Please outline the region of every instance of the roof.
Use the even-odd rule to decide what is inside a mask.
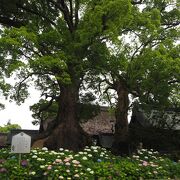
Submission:
[[[101,107],[101,110],[99,114],[95,117],[91,119],[86,122],[81,124],[82,127],[88,134],[93,135],[97,135],[103,133],[112,133],[114,130],[115,119],[114,115],[110,114],[109,109],[109,107]]]
[[[179,112],[176,108],[173,112],[173,109],[168,109],[164,111],[161,111],[157,109],[152,109],[151,111],[147,111],[140,109],[134,108],[133,111],[131,120],[130,125],[135,124],[142,127],[148,127],[152,126],[157,127],[168,129],[180,130],[180,110]]]

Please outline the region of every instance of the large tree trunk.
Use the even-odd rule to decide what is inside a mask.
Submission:
[[[60,147],[65,148],[76,151],[81,149],[86,146],[90,144],[90,139],[88,135],[84,132],[82,128],[79,124],[79,122],[77,114],[77,105],[79,92],[78,91],[78,87],[72,84],[70,85],[62,86],[61,89],[61,93],[59,99],[59,106],[58,115],[55,128],[54,128],[49,136],[46,140],[44,144],[44,146],[48,147],[50,149],[59,149]]]
[[[128,152],[128,117],[127,119],[128,113],[128,108],[129,104],[128,91],[126,87],[126,86],[121,83],[119,83],[116,87],[118,98],[115,115],[116,119],[115,130],[114,141],[112,147],[112,149],[113,153],[118,154],[127,154]]]

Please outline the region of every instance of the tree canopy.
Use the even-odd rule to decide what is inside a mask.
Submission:
[[[9,95],[18,102],[23,102],[28,95],[28,88],[33,80],[38,89],[42,91],[42,96],[51,103],[57,101],[58,107],[56,121],[46,143],[49,148],[57,148],[61,146],[72,149],[78,149],[88,144],[87,137],[78,124],[79,117],[77,113],[78,104],[80,101],[80,91],[83,87],[84,83],[98,92],[98,87],[106,87],[103,94],[110,88],[114,89],[117,94],[116,111],[116,139],[124,139],[127,131],[127,112],[129,104],[129,94],[139,98],[141,103],[161,105],[159,104],[169,104],[171,94],[176,91],[179,85],[179,76],[180,68],[178,39],[179,35],[178,27],[180,14],[177,1],[170,1],[150,0],[146,1],[114,0],[44,0],[32,0],[26,1],[22,0],[8,1],[2,0],[0,5],[0,22],[3,27],[0,33],[0,63],[2,72],[8,77],[16,73],[16,82]],[[57,135],[60,139],[56,140]]]
[[[9,121],[6,125],[2,126],[0,126],[0,132],[3,133],[7,133],[11,131],[13,129],[21,129],[21,126],[17,124],[11,124]]]

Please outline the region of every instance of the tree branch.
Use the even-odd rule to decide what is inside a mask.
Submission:
[[[23,4],[17,3],[16,2],[17,7],[21,9],[25,10],[25,11],[30,13],[41,17],[48,21],[48,22],[54,26],[56,26],[56,24],[48,18],[46,18],[48,17],[43,14],[37,11],[35,11],[24,6],[21,5]]]
[[[74,25],[76,29],[79,22],[79,17],[78,13],[79,9],[79,0],[75,0],[75,25]]]
[[[10,26],[18,28],[24,25],[25,25],[25,21],[19,21],[15,19],[11,19],[7,17],[4,17],[0,16],[0,23],[5,26],[12,27]]]
[[[72,21],[73,18],[73,7],[72,0],[69,0],[70,6],[70,17]]]
[[[131,4],[135,5],[140,4],[142,4],[143,0],[135,1],[137,0],[132,0],[131,3]]]
[[[113,105],[111,101],[111,99],[109,95],[108,90],[112,88],[108,87],[107,87],[104,92],[107,96],[107,98],[110,104],[110,107],[113,107]]]
[[[68,8],[64,0],[58,0],[56,4],[54,1],[54,3],[62,12],[64,16],[64,18],[67,23],[69,29],[71,33],[72,33],[74,29],[73,26],[73,21],[72,21],[70,13]]]

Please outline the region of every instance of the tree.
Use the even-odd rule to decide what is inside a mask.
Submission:
[[[2,96],[3,98],[3,96],[7,97],[10,86],[8,83],[5,83],[3,69],[2,71],[1,65],[1,61],[0,64],[0,98]],[[0,102],[0,110],[3,110],[5,107],[5,105]]]
[[[30,105],[30,109],[33,113],[32,116],[34,119],[34,121],[32,123],[35,125],[40,125],[39,131],[41,132],[46,131],[51,128],[56,121],[56,117],[58,110],[58,103],[55,101],[50,101],[42,99],[39,99],[41,100],[37,103],[31,106]],[[95,98],[92,94],[93,93],[85,93],[85,95],[81,95],[80,101],[81,102],[77,104],[77,112],[78,120],[82,123],[87,121],[90,119],[91,119],[99,114],[100,110],[100,109],[99,105],[94,102]]]
[[[77,113],[77,105],[79,101],[79,90],[86,75],[91,69],[100,66],[108,50],[105,42],[110,39],[114,39],[118,35],[118,31],[123,27],[130,16],[131,6],[131,1],[123,0],[105,0],[101,1],[91,0],[42,0],[35,0],[26,1],[22,0],[8,1],[2,0],[0,6],[0,23],[4,26],[1,31],[0,48],[1,50],[0,59],[2,63],[1,67],[6,76],[11,76],[13,72],[16,73],[17,81],[14,87],[14,92],[9,96],[19,102],[23,102],[28,94],[27,90],[31,80],[35,82],[36,87],[42,91],[42,96],[52,99],[56,99],[58,103],[58,111],[56,121],[51,130],[45,135],[48,137],[44,145],[52,149],[56,149],[60,147],[68,148],[74,150],[82,148],[89,143],[88,137],[79,125]]]
[[[167,107],[175,103],[174,97],[176,97],[176,104],[180,100],[177,100],[178,96],[173,95],[178,90],[180,79],[179,74],[180,70],[179,47],[178,41],[179,35],[179,28],[180,20],[179,22],[180,13],[178,9],[178,3],[175,1],[162,1],[159,0],[155,1],[145,1],[140,4],[133,6],[131,12],[133,17],[129,19],[123,29],[119,33],[119,39],[115,42],[111,42],[111,54],[109,55],[109,59],[100,71],[101,75],[96,81],[101,82],[105,93],[107,93],[107,99],[110,99],[111,93],[108,89],[114,89],[117,95],[116,104],[116,113],[115,140],[113,146],[114,152],[127,152],[127,148],[123,149],[127,145],[128,139],[128,124],[127,115],[130,104],[129,97],[131,94],[131,98],[138,98],[139,102],[143,107],[147,105],[152,107],[155,106],[161,108]],[[106,87],[104,87],[104,82],[106,82]]]
[[[1,125],[0,128],[0,132],[7,133],[11,131],[13,129],[21,129],[21,127],[17,124],[11,124],[9,120],[7,123],[7,124],[2,127]]]
[[[99,78],[94,78],[98,83],[105,82],[108,86],[105,92],[112,87],[117,93],[115,142],[114,147],[120,147],[127,139],[128,127],[127,116],[127,112],[129,105],[129,94],[139,98],[140,102],[145,104],[149,103],[164,104],[168,102],[168,98],[179,82],[179,62],[178,47],[175,43],[178,36],[177,26],[179,25],[179,12],[176,1],[170,1],[150,0],[146,1],[108,0],[67,0],[31,1],[16,0],[12,2],[8,1],[2,0],[0,8],[0,22],[4,28],[1,32],[0,46],[1,52],[1,66],[4,73],[9,77],[14,72],[20,81],[16,83],[14,89],[16,93],[10,94],[10,96],[20,103],[28,96],[27,87],[30,85],[29,80],[33,80],[38,89],[42,90],[42,96],[54,100],[58,102],[58,111],[55,123],[50,131],[46,134],[47,138],[45,145],[50,148],[56,148],[63,147],[76,150],[85,146],[89,142],[87,136],[79,125],[78,120],[77,109],[79,101],[79,92],[83,82],[88,83],[90,79],[93,75]],[[94,83],[92,87],[97,88]]]

